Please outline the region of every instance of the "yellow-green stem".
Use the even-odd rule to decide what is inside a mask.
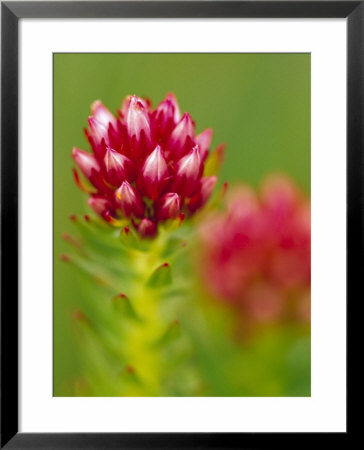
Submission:
[[[136,382],[128,384],[125,395],[130,396],[150,396],[159,395],[160,391],[161,375],[161,362],[160,350],[156,344],[168,324],[163,323],[159,311],[160,296],[157,289],[148,286],[148,280],[152,272],[163,263],[161,256],[164,246],[164,239],[162,235],[150,243],[150,248],[148,252],[133,252],[131,263],[138,277],[130,293],[130,299],[132,304],[141,320],[133,324],[125,335],[127,352],[126,359],[128,365],[131,370],[135,371]]]

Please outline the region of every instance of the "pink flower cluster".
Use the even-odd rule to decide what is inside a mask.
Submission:
[[[181,116],[177,102],[173,94],[168,94],[164,100],[153,110],[149,101],[133,95],[125,98],[116,118],[99,100],[93,103],[88,121],[89,126],[85,133],[94,154],[75,148],[73,150],[73,157],[78,167],[90,185],[84,183],[75,169],[74,174],[76,182],[80,188],[90,194],[89,205],[107,221],[112,222],[119,218],[129,218],[141,236],[154,236],[157,232],[158,223],[186,214],[192,214],[203,206],[209,198],[217,181],[215,176],[203,177],[204,164],[208,155],[213,130],[207,129],[196,136],[194,123],[187,112]]]
[[[310,313],[310,274],[311,268],[310,247],[311,243],[310,232],[310,202],[304,198],[292,181],[285,177],[276,175],[266,180],[258,195],[248,187],[240,187],[231,192],[226,212],[212,218],[201,227],[202,251],[202,274],[212,295],[236,307],[238,313],[244,318],[258,322],[269,322],[288,318],[309,321]]]

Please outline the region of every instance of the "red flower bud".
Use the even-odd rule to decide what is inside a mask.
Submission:
[[[208,177],[203,177],[201,180],[201,184],[200,193],[202,204],[205,204],[211,195],[215,186],[217,182],[217,177],[215,176],[212,176]]]
[[[106,131],[109,127],[110,123],[115,129],[116,125],[116,119],[110,111],[103,105],[101,101],[97,100],[91,106],[91,110],[92,116],[99,124],[103,125],[106,129]]]
[[[75,147],[74,146],[72,153],[73,158],[76,163],[85,177],[96,187],[100,184],[100,166],[96,158],[92,155]]]
[[[131,96],[126,115],[126,123],[131,144],[137,154],[142,156],[146,154],[150,148],[151,140],[151,132],[150,121],[147,109],[143,100],[134,95]]]
[[[173,219],[177,217],[180,211],[180,198],[178,194],[174,193],[165,193],[159,200],[155,205],[155,213],[158,220],[162,220]]]
[[[166,183],[166,179],[169,175],[167,164],[164,157],[160,146],[158,145],[155,149],[146,159],[144,164],[142,168],[141,177],[139,181],[139,185],[144,194],[150,198],[154,200],[158,197],[161,191]]]
[[[165,99],[160,103],[156,109],[153,114],[153,121],[155,136],[157,140],[165,141],[177,123],[180,119],[180,114],[177,102],[173,94],[168,94]]]
[[[174,184],[174,191],[178,192],[180,195],[189,197],[194,193],[197,187],[200,175],[201,175],[201,164],[200,151],[198,146],[195,146],[188,154],[178,161],[176,168],[176,172]]]
[[[109,143],[108,132],[108,128],[103,124],[91,116],[88,118],[89,130],[87,133],[88,138],[93,149],[96,155],[102,157],[103,155],[103,145],[101,144],[108,145]]]
[[[108,213],[112,214],[113,212],[113,207],[108,199],[100,196],[93,196],[89,198],[88,203],[94,211],[98,214],[103,217],[105,217],[105,214]]]
[[[150,219],[145,218],[139,223],[138,228],[138,230],[142,238],[143,237],[151,237],[155,236],[157,230],[156,223],[150,220]]]
[[[192,197],[188,203],[188,210],[192,213],[203,207],[206,203],[210,197],[216,184],[217,180],[217,176],[210,176],[208,177],[203,177],[200,182],[200,188],[198,192]]]
[[[179,122],[175,127],[172,132],[167,144],[168,152],[168,158],[175,161],[184,156],[193,145],[194,143],[194,126],[191,118],[189,114],[185,113]]]
[[[121,185],[115,192],[115,199],[117,204],[127,218],[133,216],[138,217],[142,217],[144,213],[144,207],[143,202],[140,196],[134,188],[125,180]]]
[[[206,129],[198,135],[196,136],[195,141],[198,146],[199,146],[201,154],[201,161],[205,161],[206,157],[207,157],[211,142],[212,138],[213,130],[211,129]]]
[[[135,178],[136,174],[136,170],[132,161],[127,157],[117,152],[110,147],[106,147],[106,151],[104,159],[105,176],[107,181],[114,186],[120,186],[121,182],[125,180],[132,182]]]
[[[168,93],[166,97],[166,101],[170,102],[173,108],[173,117],[175,124],[179,122],[181,118],[181,115],[178,103],[176,98],[174,94],[172,93]]]

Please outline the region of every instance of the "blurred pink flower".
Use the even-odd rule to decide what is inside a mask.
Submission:
[[[201,258],[199,266],[207,288],[213,296],[233,306],[242,317],[254,322],[269,322],[289,318],[305,321],[309,321],[310,303],[310,273],[311,269],[310,248],[311,244],[310,229],[310,203],[288,177],[276,175],[268,178],[263,184],[258,195],[248,187],[239,187],[232,191],[227,200],[227,210],[208,219],[200,228],[201,243]]]
[[[75,168],[74,175],[77,185],[90,195],[89,204],[100,216],[111,223],[113,219],[128,217],[142,236],[151,237],[157,233],[157,227],[159,222],[175,218],[180,214],[192,214],[203,206],[210,197],[217,180],[215,176],[203,177],[205,159],[208,155],[213,131],[209,128],[196,136],[194,123],[188,113],[181,115],[176,99],[173,94],[169,94],[153,111],[148,100],[133,95],[125,98],[116,118],[99,100],[93,103],[88,121],[89,126],[85,133],[92,149],[92,154],[76,148],[72,151],[73,159],[87,182],[83,181]]]

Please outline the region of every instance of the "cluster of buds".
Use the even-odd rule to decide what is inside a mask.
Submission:
[[[183,218],[185,214],[193,214],[205,204],[211,195],[217,180],[216,176],[203,176],[205,162],[208,155],[213,130],[207,129],[199,134],[195,135],[195,125],[188,112],[181,116],[177,102],[173,94],[169,94],[153,111],[149,101],[133,95],[125,98],[116,118],[99,100],[93,103],[88,121],[89,126],[85,133],[94,154],[75,148],[73,150],[73,158],[88,183],[83,182],[75,168],[74,175],[77,185],[90,195],[88,202],[94,211],[110,223],[116,223],[121,218],[128,218],[143,238],[156,236],[159,223],[170,219]]]
[[[272,322],[286,319],[310,322],[310,277],[311,267],[310,248],[311,244],[310,203],[301,193],[290,179],[278,175],[269,177],[263,185],[258,195],[248,187],[239,187],[232,191],[227,201],[227,211],[212,218],[201,227],[202,253],[202,275],[206,281],[206,285],[213,296],[235,307],[238,315],[249,323]]]

